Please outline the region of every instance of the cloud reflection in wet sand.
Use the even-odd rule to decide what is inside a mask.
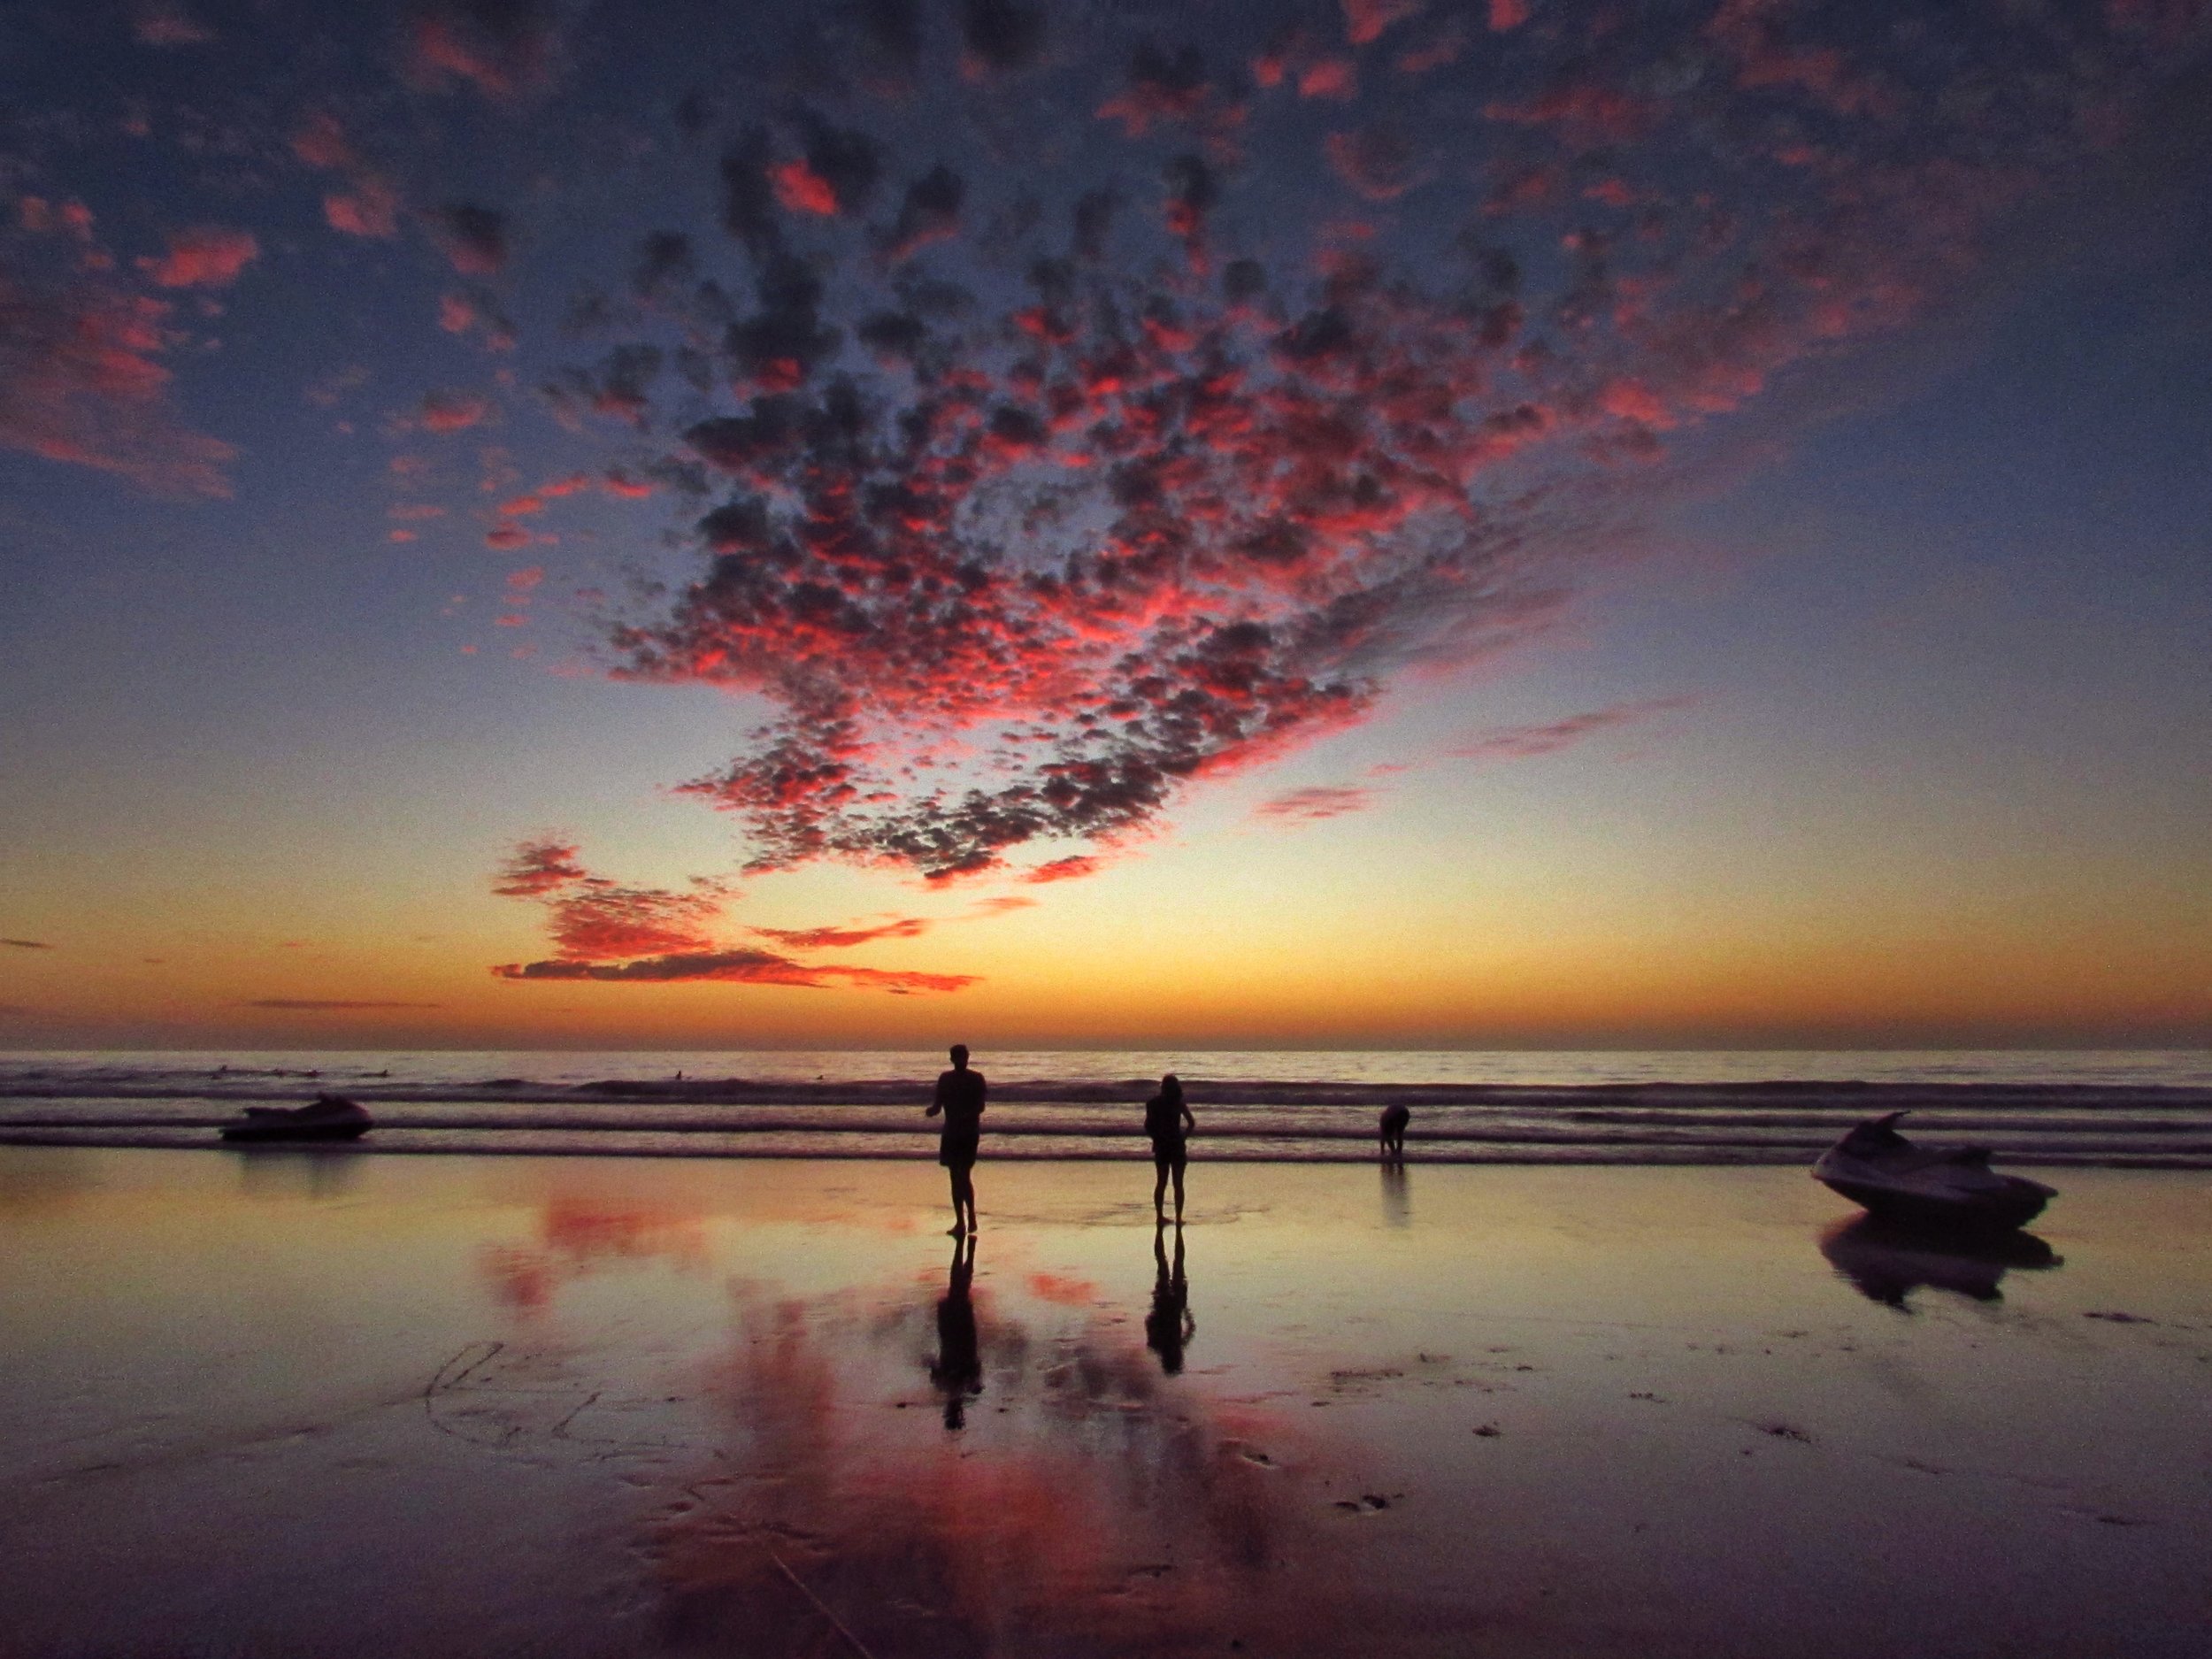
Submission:
[[[653,1537],[663,1596],[661,1637],[674,1652],[716,1651],[735,1640],[749,1654],[860,1651],[880,1655],[1225,1651],[1235,1642],[1272,1653],[1338,1651],[1349,1632],[1376,1633],[1388,1612],[1351,1585],[1325,1536],[1338,1517],[1319,1488],[1332,1453],[1277,1409],[1211,1397],[1194,1380],[1165,1376],[1141,1327],[1096,1307],[1073,1316],[1062,1305],[967,1286],[957,1247],[946,1280],[902,1288],[895,1302],[843,1294],[803,1300],[738,1294],[738,1341],[717,1385],[733,1433]]]

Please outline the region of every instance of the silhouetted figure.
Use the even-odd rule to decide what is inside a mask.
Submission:
[[[969,1051],[964,1044],[955,1044],[949,1052],[954,1065],[938,1078],[933,1099],[925,1115],[945,1118],[938,1161],[949,1171],[955,1217],[951,1236],[962,1237],[977,1225],[972,1172],[979,1149],[979,1119],[986,1108],[986,1081],[982,1074],[969,1068]]]
[[[1151,1144],[1156,1170],[1155,1206],[1156,1220],[1164,1218],[1164,1194],[1171,1175],[1173,1184],[1176,1223],[1179,1229],[1183,1219],[1185,1172],[1187,1162],[1187,1136],[1196,1127],[1177,1075],[1171,1073],[1163,1077],[1159,1092],[1146,1102],[1144,1128]]]
[[[1158,1356],[1164,1374],[1176,1375],[1182,1370],[1184,1349],[1194,1333],[1194,1322],[1188,1310],[1188,1287],[1185,1271],[1185,1240],[1179,1226],[1175,1233],[1171,1269],[1165,1245],[1164,1225],[1156,1226],[1155,1248],[1156,1272],[1152,1304],[1145,1323],[1148,1347]]]
[[[939,1353],[928,1369],[932,1384],[943,1394],[945,1428],[956,1432],[964,1427],[966,1401],[982,1392],[982,1371],[977,1324],[971,1297],[976,1242],[973,1233],[965,1233],[956,1242],[946,1294],[937,1304],[936,1316]]]
[[[1383,1110],[1379,1121],[1380,1155],[1386,1158],[1402,1158],[1403,1155],[1404,1139],[1410,1118],[1409,1109],[1402,1103],[1393,1103]]]

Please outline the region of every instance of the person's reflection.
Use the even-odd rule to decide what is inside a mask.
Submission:
[[[1402,1162],[1393,1159],[1379,1164],[1381,1187],[1381,1208],[1386,1225],[1396,1228],[1409,1227],[1410,1221],[1409,1190],[1407,1169]]]
[[[977,1238],[972,1232],[956,1240],[946,1294],[936,1306],[939,1353],[929,1367],[930,1380],[944,1397],[944,1421],[947,1430],[957,1432],[964,1427],[966,1400],[982,1392],[982,1371],[977,1324],[971,1295]]]
[[[1175,1227],[1171,1266],[1166,1247],[1164,1227],[1156,1227],[1155,1249],[1156,1273],[1151,1308],[1144,1322],[1148,1346],[1158,1356],[1164,1373],[1175,1376],[1182,1370],[1184,1350],[1194,1333],[1194,1321],[1188,1309],[1188,1286],[1185,1270],[1185,1243],[1182,1227]]]

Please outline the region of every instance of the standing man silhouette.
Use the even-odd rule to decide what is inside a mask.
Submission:
[[[949,1171],[956,1224],[948,1232],[956,1238],[964,1236],[977,1225],[972,1173],[979,1146],[979,1119],[985,1110],[986,1081],[982,1074],[969,1068],[969,1051],[965,1044],[956,1044],[949,1050],[953,1068],[941,1074],[926,1117],[944,1116],[938,1162]]]

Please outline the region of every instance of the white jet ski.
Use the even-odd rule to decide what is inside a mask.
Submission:
[[[2024,1178],[1999,1174],[1989,1167],[1990,1151],[1984,1148],[1939,1149],[1918,1148],[1895,1130],[1901,1110],[1861,1123],[1816,1162],[1811,1174],[1832,1190],[1878,1216],[1932,1225],[1989,1230],[2021,1227],[2039,1214],[2055,1194],[2055,1188]]]

